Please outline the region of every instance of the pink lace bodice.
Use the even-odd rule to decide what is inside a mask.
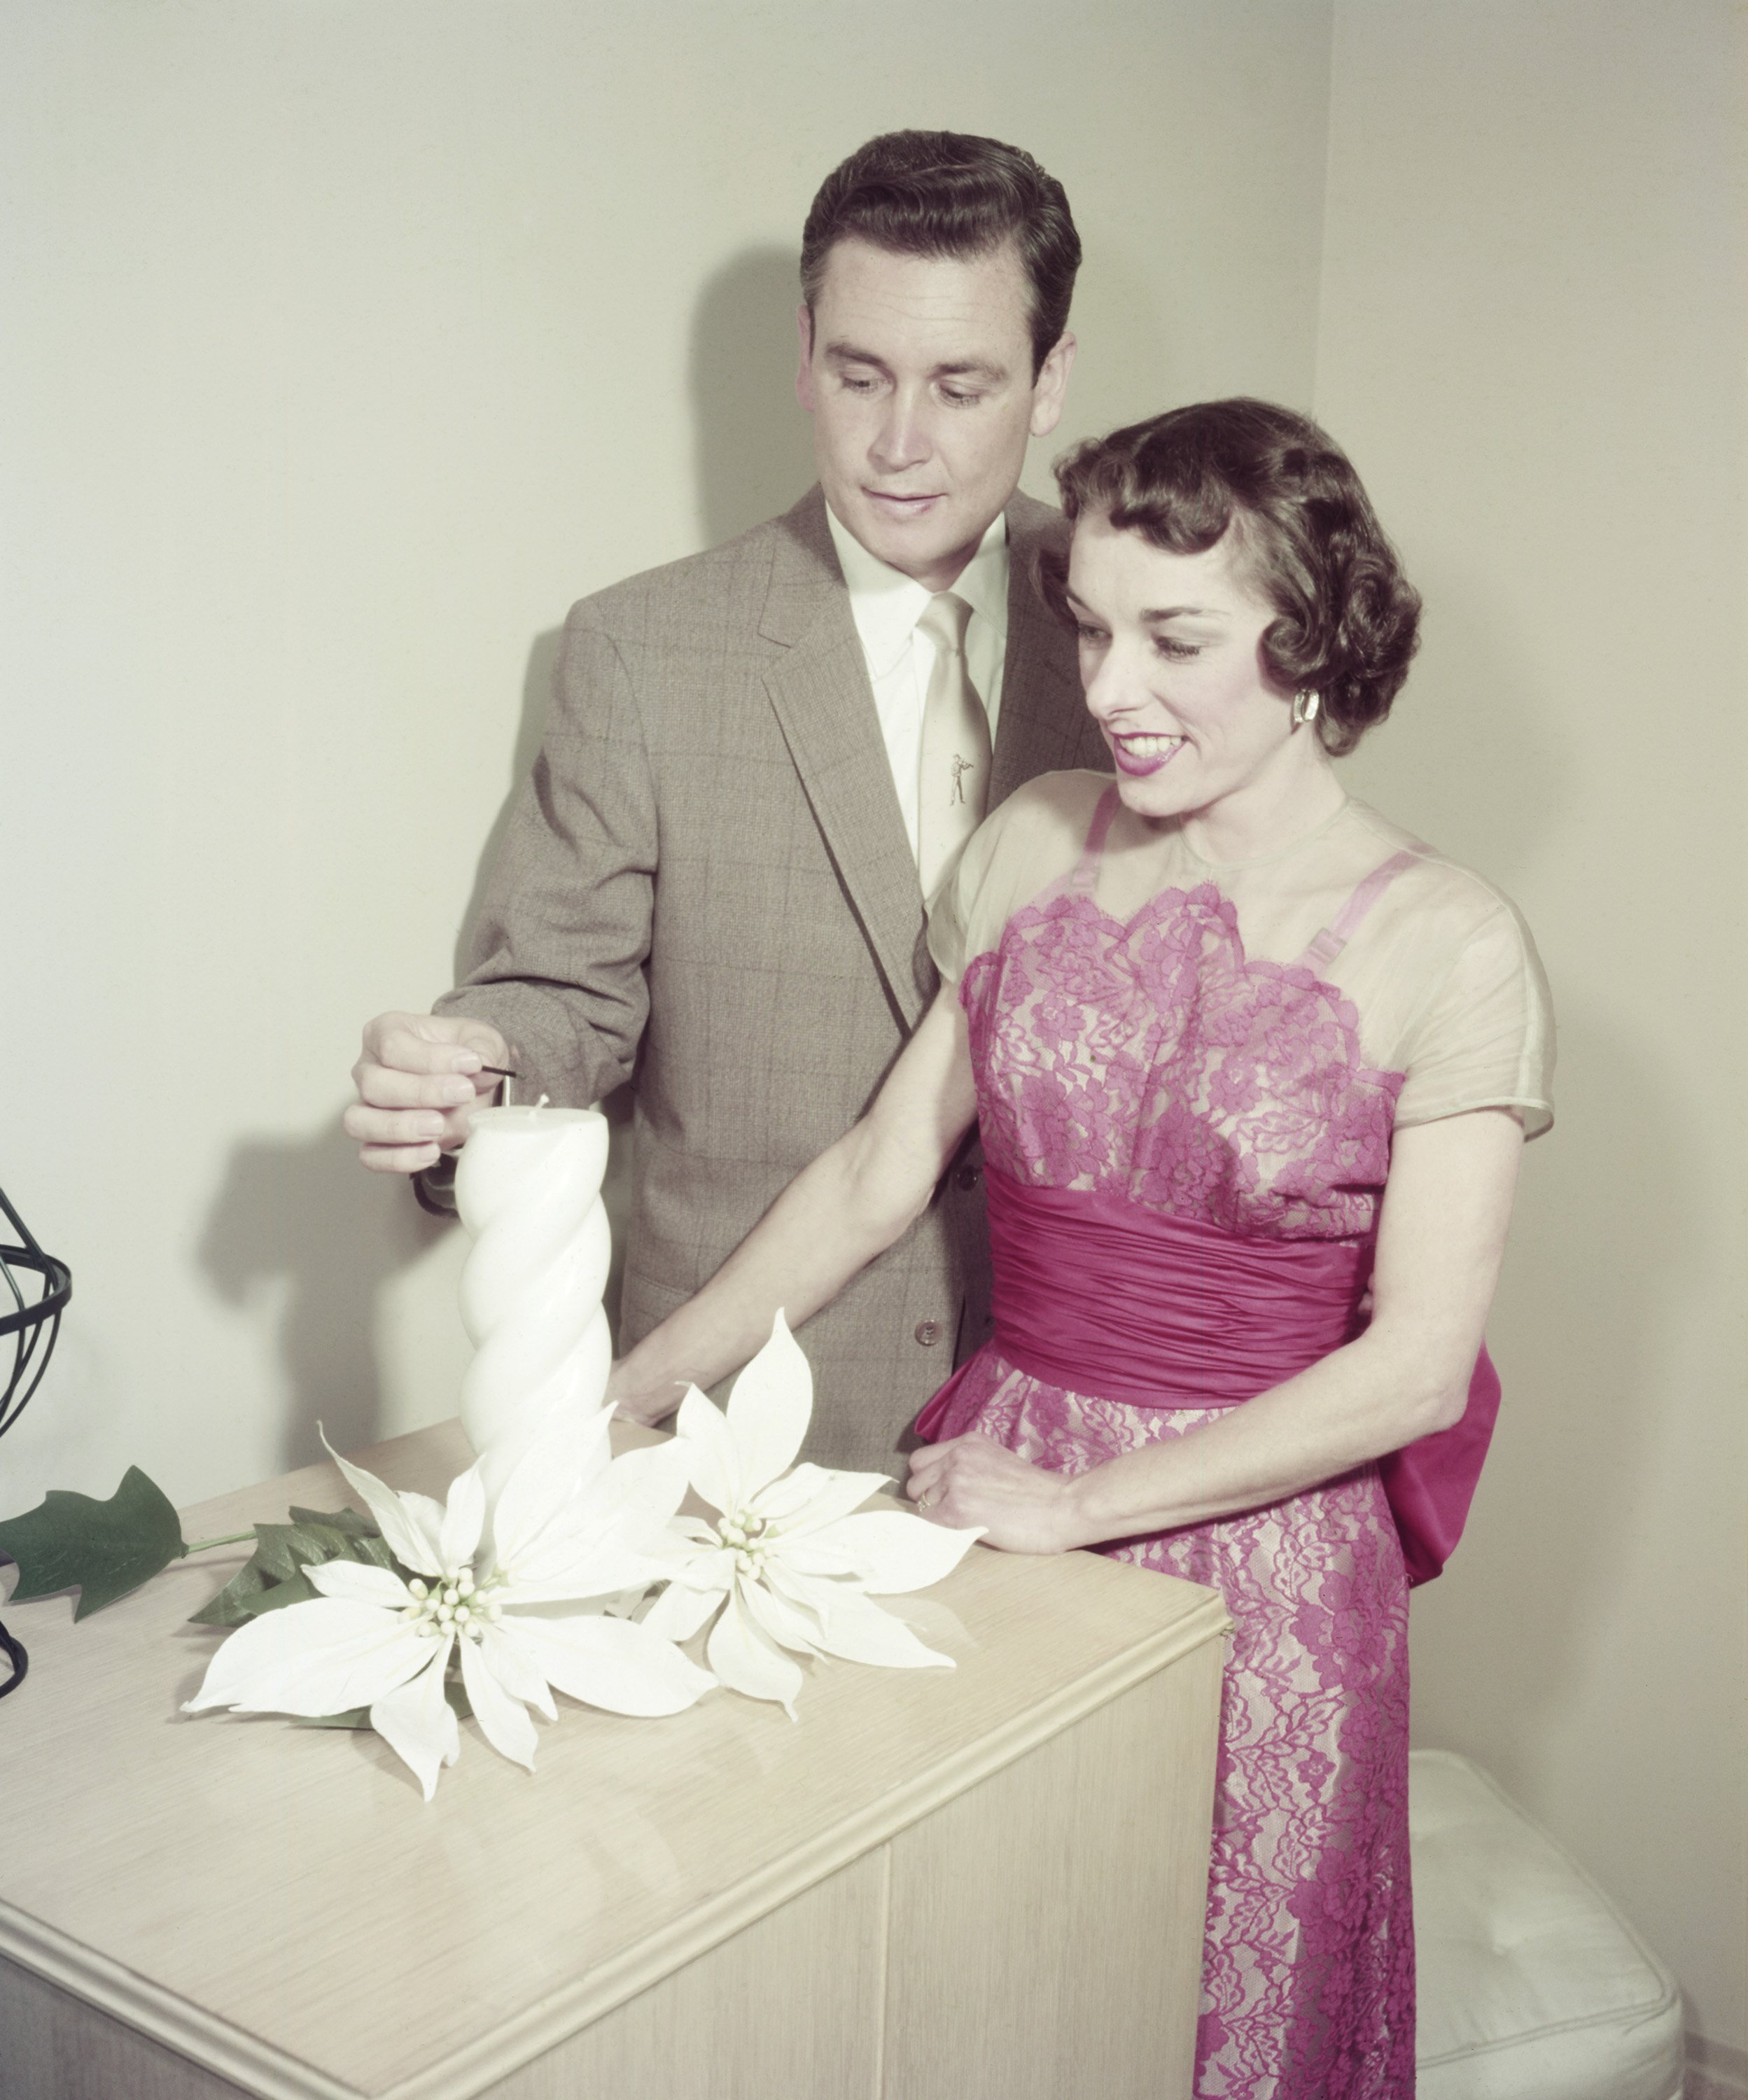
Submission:
[[[1268,1238],[1348,1238],[1371,1233],[1388,1166],[1393,1111],[1404,1074],[1370,1069],[1361,1057],[1357,1017],[1350,1001],[1306,965],[1247,960],[1234,907],[1212,883],[1159,892],[1126,923],[1110,917],[1077,874],[1009,918],[996,948],[971,959],[960,984],[978,1079],[982,1142],[992,1164],[1018,1180],[1101,1191],[1236,1233]]]

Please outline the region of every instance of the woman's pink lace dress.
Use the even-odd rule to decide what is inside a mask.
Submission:
[[[1354,1004],[1310,968],[1247,958],[1234,906],[1211,879],[1159,889],[1128,918],[1113,918],[1095,896],[1099,845],[1115,806],[1092,784],[1084,774],[1066,799],[1088,852],[1017,910],[990,911],[990,846],[971,856],[937,947],[969,1017],[984,1152],[991,1167],[1022,1183],[1096,1192],[1251,1238],[1356,1241],[1372,1233],[1406,1073],[1369,1063]],[[1196,2088],[1203,2100],[1398,2100],[1414,2086],[1414,1961],[1406,1798],[1408,1714],[1407,1592],[1401,1551],[1375,1467],[1371,1466],[1260,1510],[1106,1548],[1115,1557],[1198,1582],[1221,1591],[1235,1624],[1225,1684]],[[990,1344],[960,1373],[935,1436],[974,1429],[1043,1465],[1071,1474],[1216,1418],[1207,1407],[1138,1405],[1070,1391],[1020,1370]]]

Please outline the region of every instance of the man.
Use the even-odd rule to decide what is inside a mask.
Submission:
[[[1056,427],[1075,346],[1065,325],[1080,249],[1061,188],[1027,156],[994,140],[905,131],[872,140],[827,179],[803,232],[798,398],[813,417],[819,484],[788,513],[717,549],[611,587],[572,610],[543,751],[512,818],[473,939],[473,969],[430,1017],[389,1013],[369,1024],[347,1125],[371,1167],[422,1175],[435,1192],[497,1065],[518,1072],[518,1099],[585,1104],[634,1080],[634,1182],[621,1312],[621,1346],[637,1340],[711,1275],[796,1171],[861,1114],[937,989],[924,940],[924,906],[984,810],[1040,771],[1106,761],[1081,703],[1072,639],[1049,616],[1031,581],[1035,554],[1062,521],[1016,491],[1029,439]],[[905,1425],[988,1326],[982,1195],[975,1161],[962,1160],[913,1230],[803,1330],[817,1385],[810,1455],[828,1463],[891,1471]]]

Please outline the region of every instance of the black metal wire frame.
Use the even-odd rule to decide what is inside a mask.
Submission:
[[[3,1625],[0,1625],[0,1652],[3,1652],[11,1665],[11,1674],[6,1682],[0,1685],[0,1699],[4,1697],[16,1689],[24,1681],[29,1668],[28,1654],[22,1643],[9,1633]]]
[[[71,1298],[71,1273],[64,1263],[43,1252],[1,1189],[0,1208],[20,1238],[20,1244],[0,1243],[0,1277],[12,1302],[11,1308],[0,1312],[0,1339],[15,1336],[12,1367],[0,1385],[0,1435],[12,1427],[41,1382],[54,1350],[62,1313]],[[42,1294],[33,1301],[26,1299],[14,1271],[22,1269],[34,1271],[43,1277]]]
[[[0,1314],[0,1340],[13,1336],[13,1361],[0,1387],[0,1435],[14,1424],[39,1385],[54,1351],[62,1314],[71,1298],[71,1273],[64,1263],[43,1252],[2,1189],[0,1208],[19,1237],[20,1244],[0,1243],[0,1277],[12,1306]],[[26,1676],[29,1660],[23,1645],[0,1624],[0,1652],[10,1665],[10,1674],[0,1688],[0,1699],[16,1690]],[[27,1299],[15,1271],[33,1271],[43,1278],[41,1295]]]

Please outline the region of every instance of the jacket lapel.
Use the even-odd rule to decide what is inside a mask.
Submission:
[[[864,658],[825,518],[823,497],[816,488],[781,521],[760,633],[784,651],[764,672],[766,686],[802,786],[841,880],[893,1000],[908,1027],[919,1020],[930,988],[919,978],[916,959],[923,915],[917,874],[881,736]]]
[[[1008,507],[1010,565],[1008,629],[1000,716],[991,774],[991,807],[1040,773],[1075,766],[1086,712],[1072,638],[1042,600],[1035,580],[1035,560],[1046,546],[1066,545],[1067,527],[1059,513],[1021,494]]]

